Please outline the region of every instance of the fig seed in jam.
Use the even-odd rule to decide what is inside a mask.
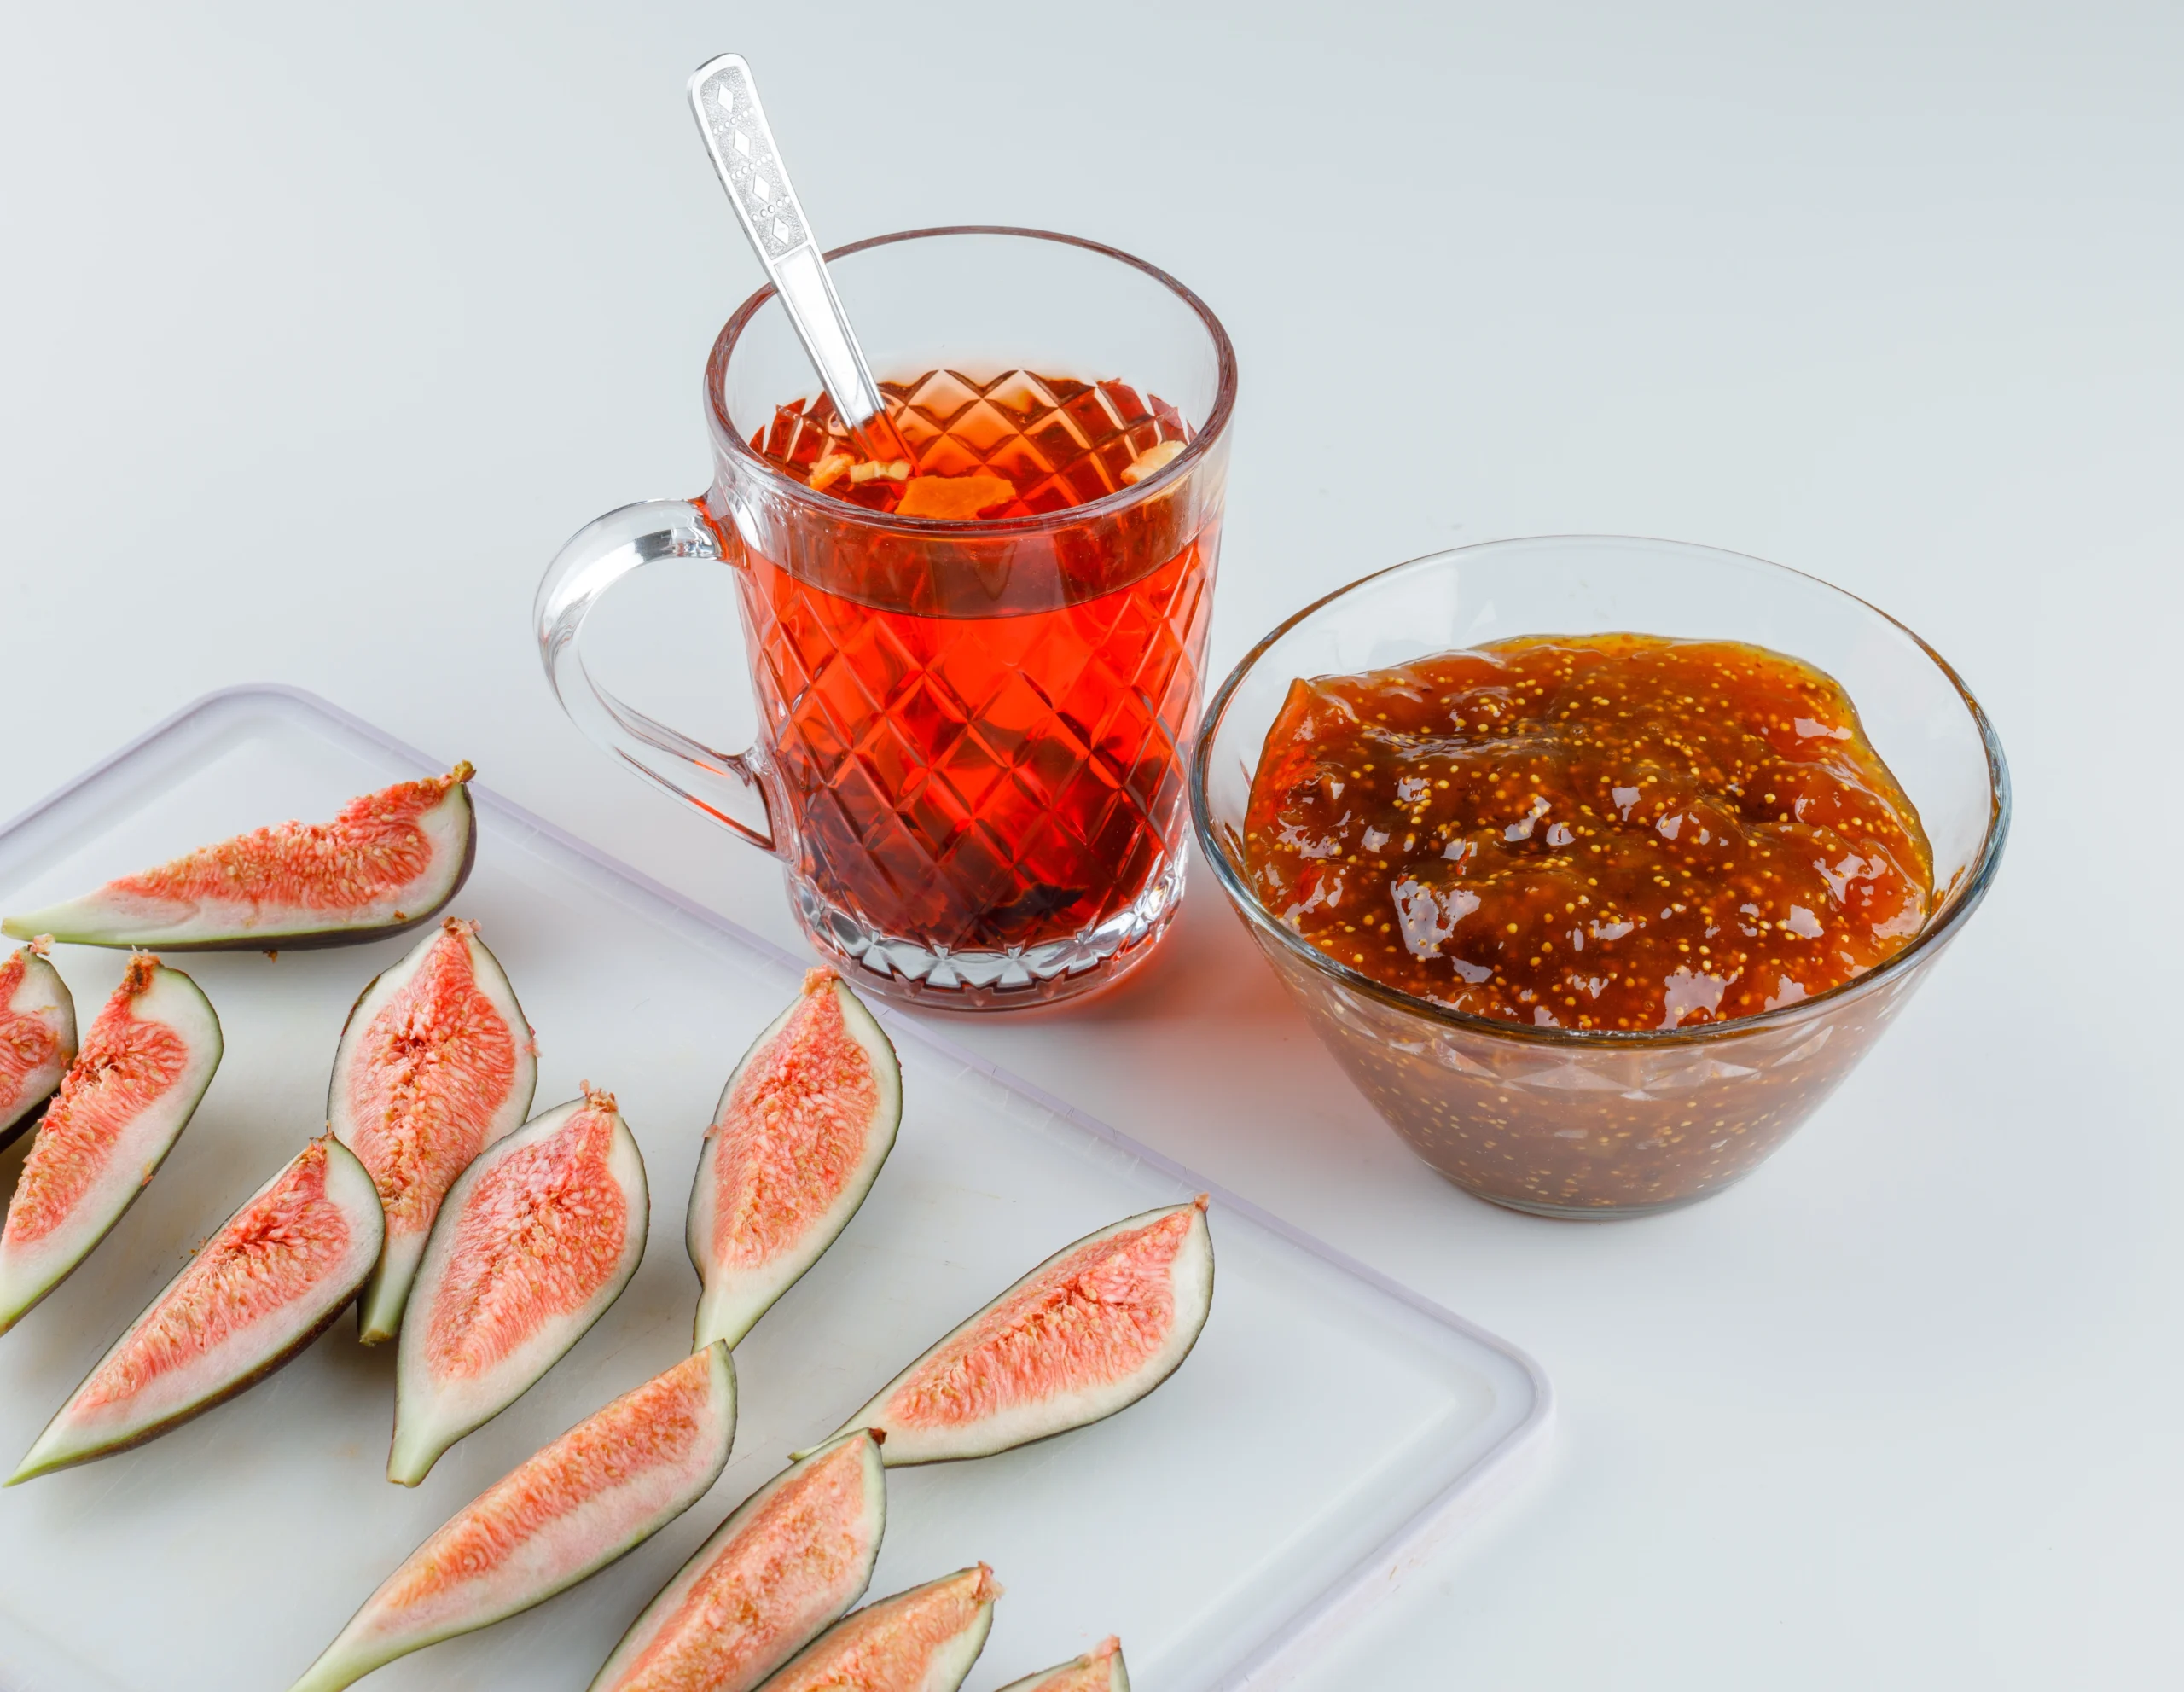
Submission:
[[[1269,913],[1316,947],[1385,986],[1481,1016],[1538,1026],[1623,1031],[1670,1029],[1747,1016],[1831,989],[1870,970],[1911,941],[1933,907],[1931,854],[1915,809],[1867,739],[1845,690],[1812,666],[1754,645],[1612,635],[1515,638],[1360,675],[1297,681],[1269,734],[1249,802],[1244,855],[1254,892]]]

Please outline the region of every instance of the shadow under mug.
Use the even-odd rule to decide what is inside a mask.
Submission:
[[[828,254],[831,276],[882,380],[944,372],[908,395],[914,447],[942,429],[1017,483],[1052,471],[1056,509],[1003,520],[956,521],[892,515],[816,491],[756,450],[780,407],[816,392],[812,369],[772,288],[752,295],[715,340],[704,379],[714,480],[700,501],[650,500],[605,515],[572,537],[545,573],[534,608],[543,660],[562,706],[595,743],[784,864],[795,915],[813,945],[859,985],[928,1007],[982,1009],[1048,1003],[1110,984],[1151,952],[1181,900],[1188,823],[1184,759],[1198,712],[1235,387],[1234,350],[1209,308],[1174,279],[1124,253],[1068,236],[1028,230],[954,227],[881,236]],[[747,751],[720,752],[650,717],[602,688],[584,666],[584,619],[616,583],[661,558],[714,559],[734,567],[759,728]],[[1118,474],[1162,435],[1188,440],[1170,462],[1132,484]]]

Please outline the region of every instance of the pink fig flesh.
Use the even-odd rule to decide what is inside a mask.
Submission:
[[[479,1155],[450,1189],[427,1241],[401,1329],[395,1434],[388,1478],[409,1486],[421,1481],[441,1452],[512,1403],[574,1345],[620,1294],[642,1257],[648,1214],[642,1158],[611,1095],[588,1090],[583,1098],[541,1114]]]
[[[375,1191],[359,1162],[344,1148],[328,1136],[312,1142],[229,1218],[108,1352],[42,1434],[8,1484],[126,1449],[165,1433],[246,1389],[297,1354],[328,1326],[354,1296],[378,1256],[383,1227]]]
[[[0,968],[0,1148],[13,1143],[32,1123],[60,1084],[77,1055],[77,1032],[73,1002],[67,986],[45,955],[45,943],[40,939],[19,948]]]
[[[735,1374],[725,1346],[700,1352],[581,1422],[473,1500],[391,1574],[291,1692],[334,1692],[397,1657],[520,1612],[589,1577],[631,1550],[696,1502],[717,1479],[729,1457],[735,1420]]]
[[[863,1431],[822,1447],[767,1483],[735,1510],[641,1614],[592,1683],[590,1692],[751,1692],[857,1600],[868,1584],[885,1525],[885,1480],[875,1436]]]
[[[147,953],[131,957],[120,983],[94,1022],[39,1126],[0,1230],[0,1332],[14,1325],[87,1257],[148,1183],[196,1109],[219,1063],[223,1049],[218,1018],[194,981]]]
[[[479,1152],[520,1126],[532,1102],[537,1070],[530,1031],[505,974],[470,922],[449,917],[427,939],[369,985],[353,1008],[337,1051],[328,1099],[328,1120],[337,1137],[358,1154],[379,1189],[386,1219],[386,1246],[359,1305],[359,1336],[369,1345],[395,1334],[425,1243],[448,1189]]]
[[[1008,1683],[1000,1692],[1130,1692],[1130,1683],[1118,1637],[1110,1636],[1091,1651],[1066,1663]]]
[[[990,1568],[983,1563],[874,1603],[840,1620],[764,1684],[766,1692],[954,1692],[975,1661],[990,1629],[993,1604],[1002,1593]]]
[[[352,944],[412,927],[437,914],[457,892],[475,859],[475,817],[467,789],[472,766],[461,763],[445,776],[401,782],[351,801],[330,823],[292,822],[253,830],[198,849],[154,869],[122,877],[79,898],[0,923],[0,930],[21,937],[42,933],[68,943],[109,946],[157,946],[166,951],[299,949]]]
[[[733,1346],[829,1246],[862,1204],[894,1143],[901,1113],[900,1072],[894,1050],[875,1019],[833,972],[818,968],[807,974],[799,998],[758,1038],[730,1076],[704,1139],[687,1217],[687,1244],[702,1284],[694,1339],[700,1346],[722,1338]]]
[[[1213,1259],[1203,1198],[1126,1219],[1064,1248],[944,1339],[886,1387],[845,1427],[874,1427],[886,1433],[885,1460],[897,1466],[989,1455],[1103,1419],[1147,1395],[1177,1369],[1198,1338],[1211,1305]]]

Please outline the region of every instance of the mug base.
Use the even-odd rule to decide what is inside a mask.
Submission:
[[[1184,861],[1179,853],[1131,904],[1095,927],[1054,941],[999,951],[958,950],[880,933],[825,899],[815,886],[793,872],[788,878],[793,909],[809,940],[856,990],[918,1008],[977,1013],[1037,1009],[1088,997],[1120,982],[1152,956],[1181,904]]]

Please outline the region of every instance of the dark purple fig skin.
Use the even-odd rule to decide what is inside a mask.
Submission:
[[[0,1131],[0,1152],[4,1150],[41,1125],[55,1094],[49,1093],[45,1098],[10,1125]],[[56,1083],[55,1093],[59,1090]]]
[[[258,1384],[307,1350],[352,1306],[377,1262],[378,1247],[361,1253],[362,1267],[346,1284],[338,1283],[324,1312],[290,1342],[247,1372],[219,1384],[158,1422],[134,1430],[98,1445],[43,1464],[26,1474],[20,1469],[0,1486],[9,1486],[134,1449],[172,1431]],[[379,1236],[384,1224],[368,1174],[357,1164],[357,1176],[375,1201],[368,1212]],[[65,1411],[82,1389],[79,1386],[55,1416]],[[171,1279],[154,1300],[164,1298],[175,1283]],[[342,1154],[354,1163],[354,1154],[340,1147]]]
[[[177,1413],[168,1420],[106,1445],[84,1452],[29,1474],[0,1482],[0,1486],[13,1486],[126,1451],[157,1439],[236,1397],[284,1367],[322,1336],[351,1305],[366,1277],[360,1277],[349,1296],[292,1345],[250,1373]]]
[[[209,1050],[212,1061],[178,1127],[121,1205],[65,1270],[46,1287],[10,1314],[0,1307],[0,1334],[10,1331],[21,1319],[55,1292],[84,1264],[119,1224],[171,1155],[212,1082],[224,1055],[224,1033],[215,1008],[195,981],[179,970],[170,972],[187,986],[210,1024],[206,1042],[199,1050]],[[41,1124],[53,1101],[50,1097],[37,1113]],[[57,1098],[60,1089],[56,1086],[53,1097]]]
[[[74,1032],[69,1042],[69,1062],[63,1064],[44,1096],[23,1106],[20,1114],[0,1128],[0,1152],[42,1124],[78,1050],[83,1028],[77,1026],[73,997],[56,969],[53,971],[59,991],[67,1003],[68,1024]],[[32,953],[46,969],[52,970],[50,960],[43,949],[44,942],[34,941],[24,949]]]

